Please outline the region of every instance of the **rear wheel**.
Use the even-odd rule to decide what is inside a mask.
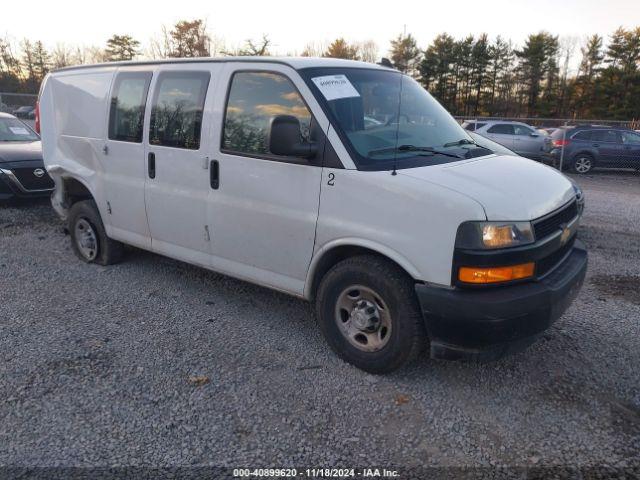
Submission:
[[[347,259],[334,266],[321,281],[316,299],[316,309],[319,326],[331,348],[344,360],[366,371],[373,373],[384,373],[393,371],[412,359],[428,344],[421,313],[415,294],[413,280],[394,264],[376,255],[364,255]]]
[[[89,263],[97,263],[101,265],[107,265],[117,263],[122,259],[124,248],[123,244],[109,238],[106,234],[97,206],[93,200],[86,200],[75,203],[70,209],[68,219],[68,229],[71,237],[73,252],[83,261]]]
[[[575,158],[572,165],[572,169],[575,173],[584,174],[589,172],[593,169],[594,163],[593,157],[587,154],[578,154]]]

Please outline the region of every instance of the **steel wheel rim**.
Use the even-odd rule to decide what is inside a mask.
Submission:
[[[575,167],[576,171],[580,173],[584,173],[588,172],[591,168],[591,160],[585,157],[581,157],[576,160]]]
[[[86,259],[90,261],[94,260],[96,258],[98,251],[98,244],[96,232],[91,224],[85,218],[81,218],[76,222],[75,229],[75,235],[76,245],[82,256]]]
[[[336,303],[335,314],[335,320],[341,334],[348,340],[351,345],[364,352],[375,352],[385,348],[391,336],[392,321],[389,309],[382,297],[370,288],[360,285],[352,285],[342,291]]]

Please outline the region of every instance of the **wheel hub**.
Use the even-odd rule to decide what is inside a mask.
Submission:
[[[380,324],[378,309],[374,303],[366,300],[362,300],[356,303],[356,304],[351,312],[350,317],[355,327],[362,331],[373,332],[379,328]]]
[[[84,258],[90,261],[96,258],[97,252],[97,244],[98,246],[97,236],[91,224],[85,218],[80,218],[77,222],[75,228],[75,236],[78,249]]]
[[[342,335],[354,346],[360,350],[367,352],[374,352],[382,349],[388,342],[391,335],[392,323],[390,311],[382,297],[371,288],[361,285],[353,285],[345,289],[338,297],[335,312],[336,322]]]

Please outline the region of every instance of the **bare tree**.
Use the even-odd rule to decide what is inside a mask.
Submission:
[[[90,64],[95,63],[102,63],[108,61],[102,48],[95,46],[90,46],[88,47],[84,47],[84,54],[85,62]]]
[[[177,22],[167,36],[165,28],[164,34],[167,39],[164,44],[168,46],[167,57],[206,57],[210,55],[210,38],[208,34],[204,20],[200,19],[196,19],[191,21],[181,21]]]
[[[57,43],[51,54],[51,60],[52,68],[56,69],[61,68],[72,65],[76,63],[74,56],[73,50],[69,47],[63,43]]]
[[[357,46],[359,53],[360,59],[365,62],[376,63],[379,57],[379,50],[378,46],[375,41],[371,40],[366,40],[368,41],[360,42]]]
[[[321,42],[308,42],[305,46],[300,56],[307,57],[321,57],[326,50],[326,46]]]
[[[249,39],[245,42],[245,47],[238,51],[237,55],[242,56],[269,56],[269,46],[271,45],[271,41],[265,33],[260,41],[256,41]]]
[[[7,91],[18,91],[21,87],[23,80],[23,74],[19,59],[14,52],[13,44],[9,38],[0,39],[0,90]]]
[[[149,47],[147,54],[150,58],[155,59],[161,59],[168,58],[171,50],[171,42],[169,33],[166,27],[162,25],[161,29],[161,33],[159,37],[153,38],[150,40]]]

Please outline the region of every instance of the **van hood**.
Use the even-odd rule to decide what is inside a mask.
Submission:
[[[483,206],[488,220],[505,221],[534,220],[560,207],[576,196],[571,181],[557,170],[526,158],[507,155],[492,155],[464,161],[439,165],[400,170],[398,174],[440,185],[472,198]]]

